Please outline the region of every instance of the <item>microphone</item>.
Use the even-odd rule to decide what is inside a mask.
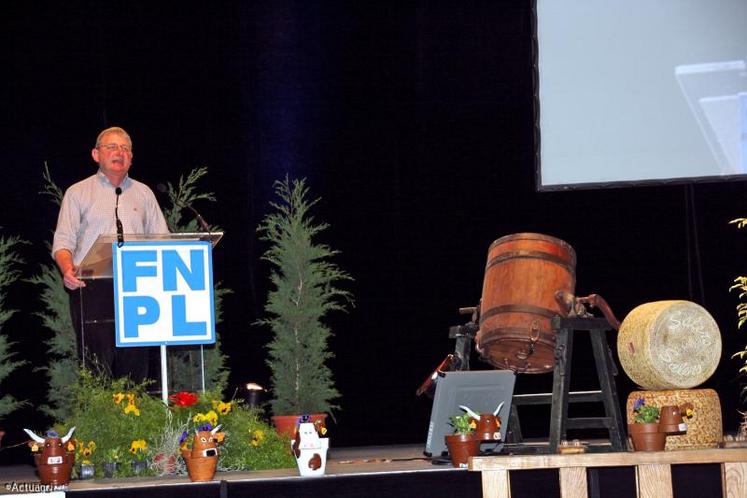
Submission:
[[[195,216],[195,218],[199,225],[202,231],[209,233],[211,232],[210,227],[198,211],[190,204],[184,204],[179,202],[175,199],[172,199],[175,205],[180,208],[185,208],[191,211]],[[162,182],[157,185],[157,190],[162,193],[168,193],[168,188]]]
[[[115,192],[116,196],[115,211],[115,218],[117,234],[117,246],[121,248],[124,244],[123,226],[121,221],[118,215],[118,204],[119,198],[123,190],[119,187],[116,187]]]

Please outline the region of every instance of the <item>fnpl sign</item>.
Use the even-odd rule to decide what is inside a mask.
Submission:
[[[215,340],[214,315],[214,301],[212,271],[212,246],[208,241],[171,241],[167,242],[129,242],[120,247],[112,243],[116,334],[117,347],[161,345],[212,344]]]

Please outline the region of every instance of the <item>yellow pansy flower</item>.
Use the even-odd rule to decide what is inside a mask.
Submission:
[[[113,395],[113,400],[115,403],[116,404],[120,404],[122,400],[123,400],[125,395],[123,393],[119,392],[114,394]]]
[[[205,414],[205,420],[211,424],[214,428],[217,425],[218,417],[217,413],[213,410],[211,410]]]
[[[226,402],[220,402],[213,408],[217,408],[218,412],[222,415],[225,415],[231,411],[232,407],[232,402],[224,403]]]
[[[129,451],[133,454],[135,454],[139,452],[140,451],[145,451],[147,448],[147,444],[145,440],[143,439],[139,439],[137,440],[133,440],[131,444],[130,449]]]
[[[132,413],[136,416],[140,416],[140,411],[136,406],[134,403],[127,403],[129,404],[125,407],[124,412],[126,414]]]
[[[252,436],[251,445],[256,447],[260,445],[262,443],[265,436],[263,431],[259,429],[253,431]]]

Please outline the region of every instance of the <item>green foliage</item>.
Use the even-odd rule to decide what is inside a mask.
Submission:
[[[27,243],[16,237],[1,236],[0,241],[0,382],[4,381],[13,371],[27,362],[14,360],[15,354],[10,349],[12,345],[8,340],[4,330],[6,322],[15,314],[16,310],[7,309],[5,303],[8,288],[19,279],[20,273],[16,266],[23,262],[16,252],[17,245]],[[26,403],[18,400],[9,395],[1,395],[0,400],[0,420]]]
[[[475,431],[476,425],[476,421],[472,417],[465,413],[463,414],[451,416],[449,420],[449,424],[454,428],[454,434],[458,434],[465,435],[471,434]]]
[[[47,367],[39,367],[40,370],[46,370],[49,381],[49,387],[47,397],[48,403],[39,408],[56,420],[64,420],[71,415],[71,408],[68,403],[67,387],[77,382],[78,368],[77,351],[76,346],[77,340],[70,316],[69,305],[69,298],[55,265],[41,265],[41,272],[27,280],[41,287],[40,297],[44,306],[44,310],[35,314],[41,318],[43,326],[52,331],[52,335],[46,342],[49,348],[50,358]]]
[[[660,411],[658,407],[645,404],[645,399],[639,398],[634,402],[633,411],[633,419],[634,423],[657,423],[659,419]]]
[[[96,449],[88,458],[95,464],[111,461],[118,461],[114,458],[119,455],[119,461],[131,461],[130,448],[134,440],[143,439],[150,445],[163,428],[167,417],[167,407],[158,399],[144,393],[144,385],[133,385],[125,379],[111,379],[93,374],[87,370],[80,370],[79,380],[67,389],[70,400],[71,416],[64,421],[64,425],[59,425],[58,432],[62,433],[76,426],[75,438],[82,443],[94,441]],[[124,475],[131,475],[130,465],[124,465],[120,471]]]
[[[51,200],[55,205],[60,206],[64,195],[63,191],[59,187],[53,180],[47,164],[48,163],[44,162],[44,167],[43,178],[44,182],[43,186],[43,190],[38,193],[51,197]]]
[[[747,277],[743,276],[739,276],[734,279],[734,283],[729,290],[730,292],[737,291],[739,292],[738,298],[740,302],[736,305],[738,324],[739,329],[747,322],[747,303],[744,298],[747,297]],[[743,350],[739,351],[732,355],[732,359],[737,357],[743,360],[743,365],[739,370],[740,373],[747,373],[747,361],[745,358],[747,355],[747,345]],[[728,222],[735,225],[740,229],[744,228],[747,224],[747,218],[738,218]],[[743,398],[747,396],[747,385],[742,390],[741,395]]]
[[[207,167],[194,168],[185,179],[181,174],[176,188],[169,181],[167,184],[167,190],[171,206],[164,210],[164,215],[170,230],[173,232],[193,232],[199,230],[199,225],[196,219],[192,219],[186,223],[182,223],[182,215],[185,208],[192,205],[198,200],[216,201],[213,192],[204,193],[200,193],[196,191],[198,181],[207,174]],[[219,227],[211,227],[211,229],[218,231]]]
[[[275,212],[269,213],[258,228],[261,240],[270,244],[262,258],[273,266],[270,277],[272,286],[264,310],[270,316],[256,323],[270,327],[274,336],[268,346],[269,356],[267,363],[271,370],[273,388],[272,411],[276,414],[324,413],[337,406],[331,404],[340,394],[334,386],[332,373],[325,362],[334,355],[327,349],[331,331],[321,321],[329,311],[345,310],[347,304],[352,304],[352,297],[349,292],[336,287],[337,282],[353,279],[328,259],[338,253],[326,245],[315,242],[315,237],[327,228],[327,224],[315,222],[308,211],[319,199],[310,201],[304,179],[290,181],[286,175],[285,181],[275,181],[274,188],[279,201],[270,203]]]
[[[56,266],[52,264],[41,264],[40,273],[27,280],[41,287],[41,299],[44,310],[35,314],[41,318],[43,326],[52,331],[52,335],[46,342],[49,348],[50,356],[47,367],[40,367],[39,370],[46,370],[49,381],[47,403],[39,408],[56,420],[65,420],[72,414],[66,389],[78,380],[77,338],[70,316],[68,296]],[[48,196],[53,204],[60,206],[64,194],[53,180],[47,164],[45,161],[43,176],[43,189],[40,194]]]
[[[224,446],[221,450],[220,468],[227,470],[260,470],[291,467],[295,466],[295,461],[290,452],[290,444],[288,439],[279,435],[276,430],[265,423],[262,418],[262,413],[259,409],[246,406],[242,404],[235,404],[232,410],[220,419],[225,436]]]

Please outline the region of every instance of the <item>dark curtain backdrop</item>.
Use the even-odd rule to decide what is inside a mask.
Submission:
[[[456,310],[479,302],[488,245],[502,235],[531,230],[563,238],[578,251],[577,294],[601,293],[621,319],[637,304],[664,299],[690,299],[706,306],[720,325],[724,342],[722,366],[707,384],[720,392],[728,429],[736,429],[739,392],[738,362],[728,358],[747,341],[736,329],[736,296],[727,292],[734,276],[747,273],[744,257],[747,238],[727,222],[747,213],[744,182],[547,193],[536,193],[531,1],[411,2],[328,2],[66,2],[44,7],[35,3],[3,4],[0,23],[2,77],[0,163],[6,181],[0,221],[4,233],[20,235],[34,244],[23,249],[28,275],[50,260],[45,246],[56,221],[56,209],[40,192],[45,161],[59,185],[66,187],[96,170],[89,154],[98,130],[116,124],[131,131],[135,154],[131,176],[154,186],[204,165],[210,171],[203,188],[214,191],[219,201],[196,206],[208,221],[225,227],[226,236],[215,252],[215,276],[235,292],[225,300],[225,323],[219,326],[234,385],[247,379],[267,383],[268,372],[264,362],[268,332],[251,324],[260,316],[267,289],[267,267],[259,259],[263,249],[254,230],[267,208],[273,181],[287,175],[307,178],[313,194],[322,197],[315,215],[331,225],[322,240],[342,252],[337,262],[354,276],[355,309],[328,320],[334,331],[332,367],[343,395],[332,433],[334,446],[425,442],[431,401],[413,396],[416,388],[453,347],[447,328],[465,320]],[[38,405],[44,401],[45,375],[35,369],[47,362],[43,340],[49,336],[33,313],[40,309],[36,288],[19,283],[8,301],[20,311],[5,329],[31,364],[13,375],[3,388]],[[32,405],[2,423],[11,432],[28,423],[41,430],[49,423]],[[576,351],[580,382],[593,384],[583,348]],[[548,375],[521,380],[521,389],[538,389],[551,380]],[[547,414],[540,411],[531,420],[540,434],[547,429]],[[622,398],[634,387],[621,373],[618,383]],[[474,368],[491,368],[475,360]]]

